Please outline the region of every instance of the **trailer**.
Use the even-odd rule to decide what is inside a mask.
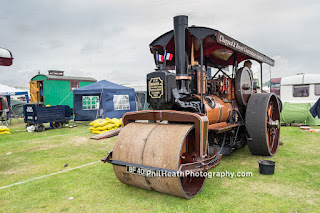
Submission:
[[[50,123],[50,125],[53,129],[57,129],[62,127],[62,125],[69,121],[71,118],[71,113],[70,106],[66,105],[48,106],[38,106],[34,104],[28,104],[24,106],[24,123],[25,121],[27,127],[33,125],[34,125],[37,132],[41,132],[45,130],[44,122],[45,123]]]
[[[74,89],[80,88],[91,84],[97,82],[96,79],[89,77],[84,77],[66,76],[64,72],[65,71],[49,70],[47,74],[41,74],[40,72],[35,76],[31,78],[30,85],[30,103],[37,104],[49,105],[53,106],[58,105],[68,105],[73,109],[73,96],[72,94]]]

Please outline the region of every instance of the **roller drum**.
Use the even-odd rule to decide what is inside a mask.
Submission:
[[[193,132],[194,127],[190,124],[164,124],[130,123],[124,127],[118,136],[113,149],[113,160],[115,160],[148,166],[156,167],[175,171],[179,170],[182,155],[185,151],[187,146],[184,144],[194,137]],[[189,177],[182,178],[178,177],[148,177],[135,174],[127,173],[126,167],[114,165],[114,170],[117,177],[122,183],[133,186],[139,187],[144,189],[153,190],[164,193],[184,198],[189,199],[196,195],[201,189],[205,181],[204,177],[193,178]]]

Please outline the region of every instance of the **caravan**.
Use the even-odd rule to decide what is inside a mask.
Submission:
[[[320,98],[320,74],[300,74],[293,76],[285,77],[281,79],[281,91],[280,96],[283,104],[284,104],[282,113],[281,114],[281,121],[287,124],[294,123],[306,123],[310,125],[320,125],[320,119],[316,118],[313,118],[309,111],[310,107]]]
[[[290,103],[310,103],[312,106],[320,97],[320,74],[300,74],[293,76],[285,77],[281,79],[281,92],[280,96],[283,103],[287,102]]]

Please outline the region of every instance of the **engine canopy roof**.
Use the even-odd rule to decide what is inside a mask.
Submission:
[[[192,43],[194,40],[194,59],[200,62],[200,40],[204,41],[203,42],[203,50],[204,60],[206,60],[208,64],[214,67],[224,65],[224,64],[229,65],[233,64],[234,57],[233,53],[237,52],[237,62],[239,63],[245,60],[250,59],[256,60],[260,63],[265,63],[271,66],[274,66],[274,60],[267,56],[240,42],[224,34],[217,30],[209,28],[203,27],[193,27],[188,27],[188,50],[189,62],[190,59]],[[163,55],[165,50],[170,53],[174,55],[175,51],[174,36],[174,32],[175,31],[171,30],[154,40],[150,45],[150,50],[156,61],[156,52]],[[175,60],[167,61],[167,65],[175,65]],[[230,57],[230,60],[226,63],[226,62]]]

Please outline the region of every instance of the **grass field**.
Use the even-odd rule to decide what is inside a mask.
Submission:
[[[74,128],[66,128],[45,131],[40,133],[31,133],[15,130],[24,130],[24,124],[19,124],[15,119],[11,127],[11,135],[0,135],[0,212],[125,212],[244,212],[319,212],[320,200],[320,133],[301,132],[298,127],[285,127],[281,129],[281,139],[284,143],[272,159],[276,161],[275,175],[269,176],[260,175],[258,171],[258,160],[266,158],[251,155],[247,147],[238,151],[231,156],[225,156],[217,167],[210,171],[215,172],[252,172],[253,176],[244,178],[215,178],[207,179],[203,189],[196,197],[190,200],[186,200],[121,184],[114,175],[112,166],[101,162],[95,163],[104,157],[113,146],[116,137],[97,141],[88,138],[94,134],[89,132],[88,126],[79,124]],[[5,188],[3,187],[16,183],[25,181],[45,175],[60,172],[64,172]],[[89,163],[94,163],[74,170],[69,170]]]

